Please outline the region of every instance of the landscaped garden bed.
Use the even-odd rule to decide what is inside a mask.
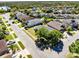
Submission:
[[[5,40],[8,41],[13,39],[12,35],[10,33],[9,35],[5,35]]]

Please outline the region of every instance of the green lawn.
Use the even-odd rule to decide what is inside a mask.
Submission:
[[[23,50],[25,48],[21,41],[18,41],[18,43]]]
[[[28,58],[32,58],[32,55],[27,55]]]
[[[13,29],[9,28],[10,31],[13,31],[11,30]]]
[[[27,31],[35,37],[36,37],[36,36],[35,32],[33,28],[29,28]]]
[[[19,22],[19,21],[15,19],[14,22],[16,24],[20,23]]]
[[[5,23],[8,23],[8,21],[5,21]]]
[[[7,27],[3,24],[0,24],[0,28]]]
[[[23,24],[19,24],[18,27],[21,28],[23,27]]]
[[[8,46],[8,48],[12,49],[14,51],[20,50],[17,44],[13,44],[13,45]]]
[[[32,31],[30,32],[26,30],[22,30],[27,34],[35,41],[37,37],[36,38],[35,33],[31,33],[33,34],[30,33],[34,31],[30,30]]]
[[[74,55],[71,53],[69,53],[65,56],[68,58],[74,58]]]
[[[10,24],[7,24],[7,26],[10,26]]]
[[[13,38],[11,34],[7,35],[6,34],[4,39],[7,41],[14,39]]]
[[[15,33],[14,32],[13,34],[16,39],[17,37]]]

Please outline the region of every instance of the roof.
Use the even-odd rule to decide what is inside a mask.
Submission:
[[[0,52],[3,48],[4,49],[7,47],[6,42],[5,40],[0,40]]]
[[[1,58],[12,58],[12,54],[8,53],[9,54],[2,55]]]
[[[28,27],[34,26],[39,24],[43,22],[43,19],[37,18],[36,18],[26,21]]]
[[[25,20],[25,21],[29,19],[31,19],[31,17],[27,15],[20,12],[16,12],[16,16],[19,20],[23,21],[21,20]]]
[[[37,25],[39,26],[35,26],[34,29],[35,30],[39,30],[41,28],[47,28],[48,30],[52,30],[54,29],[46,25]]]
[[[8,52],[7,45],[6,46],[6,41],[4,40],[0,40],[0,55],[3,55]]]
[[[2,9],[6,11],[9,9],[11,9],[11,8],[7,6],[3,6],[1,7],[0,8],[1,9]]]
[[[61,30],[62,23],[56,21],[52,21],[46,24],[48,25],[48,26],[53,28],[57,30]]]

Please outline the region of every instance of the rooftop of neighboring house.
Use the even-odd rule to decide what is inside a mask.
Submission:
[[[53,28],[57,30],[61,30],[62,23],[61,23],[57,21],[49,21],[51,22],[47,23],[48,26]]]
[[[15,11],[16,17],[20,20],[27,20],[33,18],[23,13],[17,11],[16,13]]]
[[[43,22],[44,20],[40,18],[36,18],[26,21],[27,26],[34,26],[39,24]]]
[[[35,30],[39,30],[41,28],[47,28],[48,30],[52,30],[54,29],[46,25],[37,25],[39,26],[35,26],[34,29]]]
[[[2,9],[6,11],[9,9],[12,9],[10,7],[6,6],[1,6],[0,9]]]
[[[9,53],[8,48],[7,50],[7,45],[5,40],[0,40],[0,56],[5,55],[3,54]]]

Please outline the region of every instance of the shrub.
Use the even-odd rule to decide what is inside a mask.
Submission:
[[[27,55],[28,58],[32,58],[32,55]]]

